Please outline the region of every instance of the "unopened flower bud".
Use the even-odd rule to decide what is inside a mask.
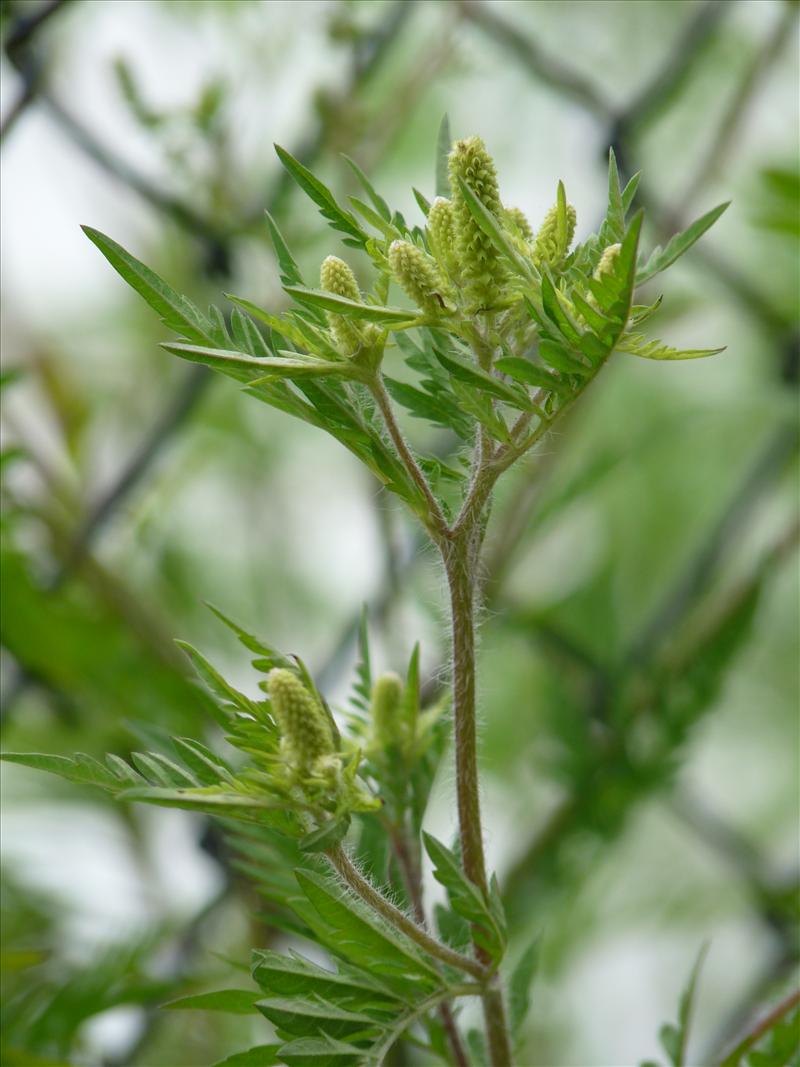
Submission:
[[[424,251],[407,241],[396,240],[391,243],[388,254],[388,262],[393,275],[402,288],[418,307],[430,314],[435,314],[441,311],[444,303],[442,296],[445,287],[435,263]]]
[[[603,252],[595,270],[593,276],[595,280],[599,280],[605,275],[609,274],[612,270],[621,250],[621,244],[616,243],[606,247]]]
[[[327,291],[354,301],[360,301],[360,293],[355,275],[349,265],[337,256],[330,255],[323,262],[320,269],[320,282],[321,288]]]
[[[598,282],[605,276],[609,274],[612,270],[621,250],[621,244],[616,243],[606,247],[603,251],[601,256],[593,273],[593,279]],[[599,310],[600,306],[597,298],[593,292],[589,292],[586,298],[589,304],[593,307]],[[579,315],[578,318],[583,322],[583,317]]]
[[[427,219],[427,229],[431,245],[435,254],[451,275],[455,273],[457,261],[457,241],[454,214],[451,201],[440,196],[435,198],[431,205]]]
[[[400,719],[401,703],[403,692],[403,685],[399,676],[391,671],[378,676],[373,688],[371,698],[371,712],[374,736],[380,746],[397,742],[400,737],[402,724]]]
[[[268,675],[267,686],[272,712],[281,733],[283,747],[290,761],[298,770],[307,771],[322,757],[334,753],[334,744],[330,726],[316,697],[309,692],[297,676],[286,668],[274,668]]]

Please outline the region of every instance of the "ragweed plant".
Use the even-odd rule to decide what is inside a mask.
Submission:
[[[220,615],[254,657],[263,697],[252,700],[228,684],[197,651],[185,648],[213,697],[212,710],[233,753],[226,758],[194,740],[175,738],[164,750],[98,763],[84,756],[6,755],[8,759],[99,786],[125,800],[180,807],[218,817],[246,868],[272,902],[275,924],[326,949],[337,969],[324,968],[297,953],[253,952],[253,978],[262,993],[242,995],[273,1024],[277,1038],[262,1062],[304,1065],[380,1064],[401,1038],[421,1063],[512,1065],[534,961],[529,951],[508,972],[506,927],[498,880],[486,870],[476,742],[475,617],[480,560],[494,488],[504,472],[527,456],[590,386],[614,352],[660,361],[709,356],[720,349],[677,350],[640,332],[661,301],[637,305],[634,290],[673,264],[724,211],[722,204],[644,259],[639,252],[642,212],[630,215],[638,178],[621,187],[613,154],[610,158],[607,213],[597,233],[575,245],[576,212],[559,182],[555,203],[536,229],[518,207],[504,203],[494,164],[479,136],[451,143],[444,125],[433,202],[415,193],[424,221],[409,225],[351,162],[364,194],[343,207],[320,180],[280,147],[279,158],[370,279],[364,290],[347,260],[332,253],[321,264],[318,285],[308,285],[272,219],[267,220],[291,309],[279,316],[237,296],[229,317],[213,307],[206,315],[108,237],[87,227],[86,235],[181,339],[163,344],[169,352],[237,379],[250,395],[331,435],[357,456],[422,526],[440,555],[449,593],[452,656],[450,693],[431,708],[421,707],[417,651],[403,677],[390,672],[373,677],[365,631],[351,705],[334,715],[301,660],[283,655]],[[452,726],[459,835],[453,850],[423,832],[423,821],[434,774]],[[397,408],[449,431],[458,445],[450,462],[422,454],[408,440],[398,421]],[[448,895],[432,923],[425,910],[421,874],[424,849]],[[456,1001],[469,996],[481,999],[485,1029],[462,1034]]]

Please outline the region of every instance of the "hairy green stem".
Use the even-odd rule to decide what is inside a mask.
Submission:
[[[489,434],[481,427],[476,445],[472,480],[463,506],[441,549],[449,589],[452,636],[452,670],[457,802],[463,871],[487,900],[489,894],[482,834],[477,746],[475,614],[480,555],[488,518],[488,506],[493,488],[500,473]],[[491,1067],[511,1067],[511,1044],[501,986],[496,976],[481,997]],[[492,323],[487,323],[486,335],[475,331],[473,345],[477,361],[486,371],[490,371],[493,355],[492,346],[488,338]],[[491,967],[493,960],[473,936],[475,955],[484,966]]]
[[[475,565],[474,526],[467,533],[451,540],[444,555],[444,563],[449,590],[452,634],[452,671],[457,801],[462,859],[465,874],[485,895],[487,884],[481,825],[477,756],[475,650]]]
[[[349,887],[379,915],[413,941],[430,956],[449,966],[469,974],[479,980],[486,979],[486,967],[480,962],[456,952],[432,937],[386,898],[361,875],[340,846],[327,851],[326,855],[335,869]]]
[[[453,714],[454,718],[457,804],[463,869],[466,875],[488,899],[488,886],[482,836],[477,751],[475,649],[475,600],[478,563],[484,526],[478,513],[473,521],[463,526],[460,534],[451,538],[443,555],[450,596],[452,635]],[[491,1067],[511,1067],[511,1047],[502,992],[498,984],[494,984],[481,995]],[[475,955],[483,966],[490,967],[493,961],[481,945],[475,943]]]

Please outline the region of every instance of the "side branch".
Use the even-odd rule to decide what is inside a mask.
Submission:
[[[486,969],[477,961],[454,951],[432,937],[399,909],[389,901],[360,874],[340,846],[325,853],[334,868],[352,890],[366,903],[383,918],[398,929],[413,941],[430,956],[448,965],[471,975],[480,981],[484,980],[487,975]]]
[[[401,461],[407,472],[425,499],[429,509],[429,520],[426,525],[434,539],[438,541],[448,530],[446,518],[411,450],[408,445],[396,420],[390,399],[380,376],[376,375],[369,388],[378,406],[389,434]]]

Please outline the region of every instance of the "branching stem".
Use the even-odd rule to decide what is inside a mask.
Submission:
[[[441,554],[447,580],[450,604],[452,647],[452,671],[457,803],[463,871],[488,901],[489,891],[482,835],[477,748],[475,616],[480,559],[492,492],[499,476],[532,447],[581,393],[582,389],[550,419],[541,419],[533,430],[529,430],[532,413],[523,413],[511,429],[510,442],[496,449],[486,428],[480,426],[475,446],[470,484],[460,511],[452,525],[448,525],[441,508],[397,424],[391,402],[379,375],[370,386],[401,462],[426,501],[428,512],[426,527]],[[495,976],[485,985],[482,1000],[491,1067],[511,1067],[511,1046],[501,986]],[[349,866],[345,871],[333,860],[348,884],[383,915],[419,943],[429,935],[390,904],[367,883],[340,853]],[[488,325],[484,333],[476,327],[469,334],[477,363],[486,371],[491,372],[493,353]],[[494,961],[480,943],[474,940],[474,953],[482,976],[492,974]],[[399,920],[413,928],[411,933]]]
[[[556,419],[574,403],[594,374],[549,418],[543,416],[531,431],[530,426],[535,411],[545,399],[540,393],[533,399],[534,409],[522,413],[511,428],[508,442],[496,448],[487,427],[480,425],[475,443],[471,478],[462,507],[451,526],[400,429],[380,374],[368,383],[402,465],[426,502],[426,513],[422,519],[441,555],[447,579],[451,619],[453,704],[457,802],[462,863],[464,872],[488,902],[489,890],[482,836],[477,749],[475,616],[481,553],[493,489],[499,477],[549,431]],[[495,973],[496,962],[474,936],[475,962],[462,957],[454,965],[484,978],[482,1001],[491,1067],[510,1067],[512,1054],[502,990]],[[425,930],[420,898],[410,886],[419,923],[412,922],[364,880],[339,848],[329,855],[342,877],[364,900],[434,957],[446,962],[441,954],[453,952],[430,937]],[[475,322],[467,333],[477,363],[486,374],[492,371],[494,353],[491,318],[480,325]]]
[[[489,434],[481,427],[476,445],[472,479],[462,509],[440,548],[449,590],[452,638],[452,671],[457,803],[462,864],[465,873],[488,901],[489,891],[482,835],[477,747],[475,614],[480,556],[488,515],[488,507],[492,490],[500,473]],[[492,984],[484,990],[482,1002],[491,1067],[511,1067],[511,1044],[502,991],[497,978],[493,977]],[[476,331],[473,342],[478,363],[487,371],[491,368],[492,354],[490,343]],[[475,956],[485,967],[490,968],[493,962],[487,950],[474,940]]]

